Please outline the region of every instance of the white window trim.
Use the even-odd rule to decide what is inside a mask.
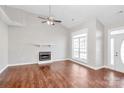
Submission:
[[[111,34],[112,32],[114,32],[114,31],[121,31],[121,30],[124,30],[124,26],[121,26],[121,27],[111,28],[111,29],[108,29],[108,33],[107,33],[108,38],[107,38],[107,47],[108,49],[107,49],[108,51],[107,51],[107,55],[109,55],[107,56],[107,65],[113,67],[115,65],[111,64],[111,38],[112,38],[118,35],[120,35],[120,34]],[[121,34],[122,34],[122,33]]]
[[[86,40],[87,40],[87,42],[88,42],[88,33],[80,33],[79,35],[74,35],[72,36],[72,57],[74,60],[81,61],[81,62],[87,63],[87,58],[89,58],[87,57],[88,56],[88,45],[87,45],[86,51],[87,51],[86,61],[85,59],[80,59],[80,57],[79,58],[74,57],[74,42],[73,42],[74,40],[73,40],[74,38],[83,38],[81,36],[86,36]],[[80,42],[79,42],[79,47],[80,47]],[[79,52],[79,56],[80,56],[80,52]],[[79,51],[80,51],[80,48],[79,48]],[[80,35],[80,34],[82,34],[82,35]],[[88,43],[87,43],[88,44]]]

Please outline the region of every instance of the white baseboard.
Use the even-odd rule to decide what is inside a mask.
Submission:
[[[88,64],[82,63],[80,62],[70,58],[66,58],[64,59],[57,59],[49,61],[48,63],[55,62],[59,62],[67,60],[69,60],[73,62],[77,63],[84,66],[94,70],[98,70],[104,68],[111,69],[111,70],[119,72],[124,73],[124,72],[114,69],[108,66],[95,67],[87,65]],[[31,63],[26,63],[12,64],[8,64],[8,66],[4,67],[0,72],[1,73],[9,66],[13,66],[24,65],[35,64],[39,62],[33,62]],[[45,62],[41,63],[39,64],[45,64],[43,63]]]
[[[67,60],[66,58],[64,59],[56,59],[48,61],[41,61],[37,63],[39,64],[44,64],[56,62],[59,62]]]
[[[120,71],[113,68],[109,66],[105,66],[103,67],[114,71],[116,71],[122,73],[124,73],[123,71]]]
[[[100,66],[102,67],[96,67],[96,70],[99,70],[105,68],[105,66]]]
[[[58,61],[59,62],[64,61],[69,59],[67,58],[63,59],[56,59],[51,61],[57,62]]]
[[[120,71],[108,66],[95,67],[93,67],[88,65],[77,61],[69,58],[67,59],[71,61],[82,65],[92,69],[94,70],[98,70],[104,68],[108,69],[119,72],[124,73],[124,72]]]
[[[0,75],[7,67],[11,66],[15,66],[24,65],[37,64],[39,62],[32,62],[30,63],[23,63],[13,64],[9,64],[2,69],[0,71]],[[54,59],[56,60],[51,60],[51,62],[59,62],[64,61],[69,59]],[[43,64],[42,62],[41,64]]]
[[[68,59],[54,59],[56,60],[45,61],[41,62],[37,62],[25,63],[12,64],[8,64],[8,66],[13,66],[24,65],[37,64],[41,64],[54,62],[58,62],[61,61],[59,62],[64,61]]]
[[[0,75],[6,68],[7,70],[8,65],[6,66],[2,69],[0,71]]]
[[[103,68],[103,66],[101,67],[96,67],[90,66],[84,63],[82,63],[76,60],[68,58],[68,60],[72,61],[73,62],[77,63],[84,66],[94,70],[98,70]]]
[[[36,64],[36,62],[32,62],[30,63],[24,63],[12,64],[8,64],[8,66],[13,66],[24,65]]]

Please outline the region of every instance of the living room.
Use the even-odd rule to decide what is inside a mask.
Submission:
[[[124,87],[123,80],[124,74],[124,45],[123,41],[124,25],[124,5],[0,5],[0,43],[1,41],[0,50],[0,87],[7,88],[61,88],[81,88],[94,87],[98,88],[109,87]],[[114,83],[110,84],[112,80]]]

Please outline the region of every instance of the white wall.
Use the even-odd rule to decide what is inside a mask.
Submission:
[[[0,20],[0,73],[2,69],[7,66],[8,62],[8,27],[5,23]]]
[[[96,20],[96,67],[100,67],[104,65],[104,25],[98,20]]]
[[[81,25],[75,28],[73,28],[72,33],[76,31],[78,31],[82,29],[88,29],[88,50],[87,63],[85,63],[89,66],[94,67],[94,68],[103,66],[104,62],[103,59],[104,61],[103,47],[104,49],[103,45],[104,41],[103,39],[104,31],[104,27],[97,19],[93,19],[89,21],[84,24]],[[70,58],[72,58],[72,51],[70,50]],[[70,35],[70,39],[71,41],[71,37]],[[69,48],[71,49],[72,47]],[[71,46],[71,42],[70,45]]]
[[[6,15],[7,16],[9,20],[8,25],[16,25],[14,26],[21,25],[19,26],[24,25],[25,25],[25,11],[23,11],[19,9],[13,8],[6,6],[0,6],[3,11],[4,11],[5,15],[4,16]],[[6,20],[8,19],[4,19],[4,21]]]
[[[59,59],[63,59],[67,58],[67,54],[66,54],[68,50],[68,38],[69,32],[64,28],[61,25],[57,24],[54,26],[49,26],[46,24],[42,24],[40,19],[39,19],[34,15],[27,13],[24,14],[26,15],[22,18],[25,18],[26,25],[23,27],[14,27],[10,26],[9,28],[9,32],[8,36],[9,40],[9,64],[14,64],[29,63],[33,63],[38,61],[38,52],[39,52],[37,47],[36,47],[31,44],[53,44],[55,45],[54,48],[55,55],[53,60]],[[22,12],[24,13],[23,10]]]
[[[92,20],[90,21],[75,28],[73,28],[72,32],[78,31],[82,29],[88,29],[88,52],[87,65],[94,67],[95,67],[96,57],[96,37],[95,39],[96,35],[96,25],[95,20]],[[70,57],[71,58],[72,58],[71,54]]]
[[[40,20],[36,17],[38,16],[16,9],[12,8],[8,8],[4,9],[6,13],[11,19],[20,23],[24,25],[21,27],[13,26],[9,26],[9,31],[8,35],[9,41],[9,48],[8,52],[9,58],[9,64],[14,64],[29,63],[33,63],[38,61],[38,52],[41,50],[37,47],[33,46],[35,44],[53,44],[55,54],[53,60],[58,59],[72,58],[71,43],[71,33],[69,37],[69,31],[62,26],[57,24],[54,26],[49,26],[46,24],[42,24]],[[87,28],[88,30],[88,65],[94,67],[99,67],[103,65],[103,35],[104,27],[98,20],[94,19],[93,19],[81,25],[76,27],[77,28],[71,28],[73,29],[72,32],[78,31],[78,30]],[[15,14],[17,15],[12,15]]]

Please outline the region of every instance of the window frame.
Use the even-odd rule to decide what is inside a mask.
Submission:
[[[88,38],[88,34],[86,33],[81,33],[77,35],[74,35],[72,38],[72,58],[76,60],[82,61],[86,63],[87,61],[87,60],[88,50],[87,52],[88,46],[87,47],[88,42],[87,44]],[[78,57],[75,57],[74,54],[75,51],[73,50],[75,49],[74,46],[74,39],[78,39],[79,43],[78,46],[79,44],[79,48],[77,48],[78,50]],[[84,48],[80,48],[80,45],[81,41],[79,41],[83,38],[87,39],[84,41],[86,41],[85,44],[86,44]],[[82,58],[80,57],[81,53],[84,53],[84,55],[86,55],[86,58]],[[82,52],[79,50],[84,49],[85,49],[86,53],[85,51],[85,54],[84,51]]]

